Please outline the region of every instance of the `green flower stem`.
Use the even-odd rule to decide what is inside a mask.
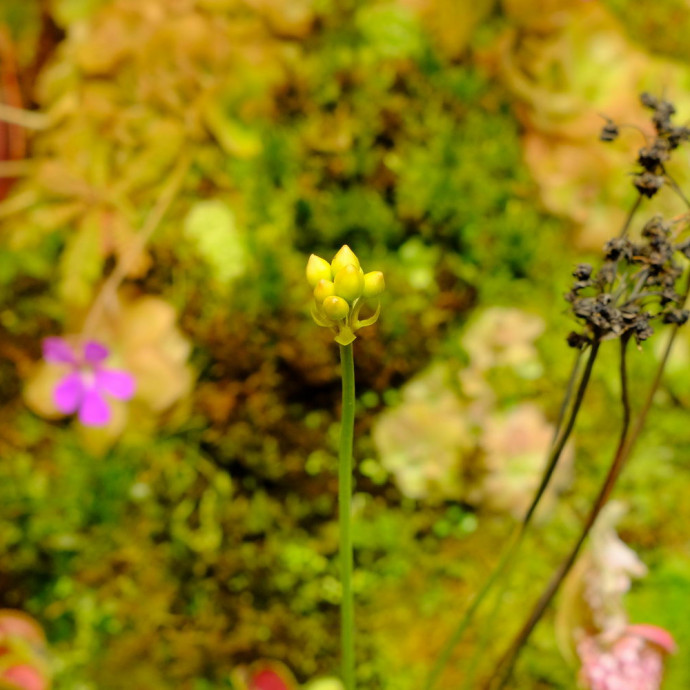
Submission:
[[[354,630],[354,610],[352,586],[353,554],[351,527],[351,508],[353,484],[353,449],[355,398],[355,390],[353,348],[352,344],[340,345],[342,388],[342,405],[339,456],[339,507],[340,555],[342,595],[341,606],[341,628],[342,674],[345,690],[355,690]]]

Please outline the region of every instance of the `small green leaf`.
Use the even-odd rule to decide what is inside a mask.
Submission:
[[[103,255],[101,249],[101,237],[100,210],[94,210],[83,217],[76,232],[70,237],[60,259],[59,270],[60,274],[59,293],[65,304],[71,307],[79,308],[87,306],[93,295],[94,286],[102,274]]]
[[[247,252],[244,239],[237,227],[234,213],[224,202],[217,200],[199,202],[192,207],[185,221],[184,231],[187,238],[194,243],[202,259],[211,267],[218,282],[227,285],[245,273],[247,269]]]
[[[238,158],[245,159],[253,158],[261,152],[262,148],[261,140],[258,134],[247,127],[242,123],[230,117],[224,110],[221,104],[216,101],[209,101],[203,112],[205,124],[225,152]]]

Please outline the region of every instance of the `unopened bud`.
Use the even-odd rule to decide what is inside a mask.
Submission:
[[[375,323],[379,317],[381,305],[378,299],[367,302],[363,297],[376,298],[385,290],[383,274],[379,271],[373,271],[365,275],[355,254],[347,245],[343,245],[330,264],[323,259],[313,254],[309,258],[306,270],[307,279],[313,288],[314,301],[311,306],[311,315],[317,325],[332,329],[335,341],[342,346],[348,346],[355,340],[357,331]],[[365,311],[365,318],[360,318],[363,307]],[[367,315],[373,306],[375,313]]]
[[[365,274],[363,277],[364,282],[363,293],[364,296],[370,298],[379,296],[385,289],[385,280],[382,272],[378,271],[373,271]]]
[[[364,277],[359,268],[352,265],[347,265],[337,272],[334,279],[335,290],[335,294],[351,302],[359,298],[362,294],[364,286]]]
[[[315,287],[320,280],[325,280],[330,281],[332,278],[331,266],[326,260],[313,254],[309,258],[306,270],[306,274],[307,280],[312,287]]]
[[[322,305],[322,309],[327,316],[334,321],[346,318],[349,313],[349,305],[343,298],[336,296],[330,296],[325,299]]]
[[[326,298],[335,295],[335,285],[332,281],[323,279],[318,281],[314,289],[314,296],[317,304],[321,305]]]
[[[343,245],[339,251],[336,254],[331,263],[331,268],[334,276],[343,268],[348,265],[352,265],[359,269],[360,267],[360,263],[356,255],[347,245]]]

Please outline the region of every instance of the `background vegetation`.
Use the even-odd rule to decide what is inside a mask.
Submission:
[[[30,0],[1,4],[3,102],[41,113],[27,128],[4,125],[5,160],[21,162],[0,206],[0,606],[26,610],[43,624],[53,649],[57,690],[230,687],[233,670],[260,658],[280,659],[301,682],[336,671],[338,648],[335,477],[339,383],[336,346],[309,318],[309,289],[302,275],[310,252],[329,257],[347,242],[368,268],[384,270],[388,286],[381,319],[355,342],[358,385],[356,523],[358,670],[361,689],[412,690],[421,679],[491,566],[533,489],[573,357],[564,340],[571,327],[563,299],[574,263],[590,259],[617,229],[635,195],[629,176],[641,139],[632,129],[609,147],[597,141],[603,113],[624,122],[645,122],[636,96],[642,88],[673,99],[683,120],[690,112],[686,2],[605,2],[577,0],[290,0]],[[682,336],[645,437],[618,492],[629,508],[619,532],[650,569],[628,598],[631,619],[668,627],[682,651],[670,662],[666,688],[689,687],[690,506],[688,502],[688,342]],[[613,351],[598,370],[570,453],[571,463],[529,543],[490,631],[478,670],[485,673],[576,533],[615,443],[618,385]],[[94,326],[97,333],[138,380],[138,395],[101,431],[55,415],[40,359],[43,337],[80,332],[106,277],[131,249],[152,208],[171,192],[168,211]],[[516,688],[574,688],[576,668],[558,649],[552,615],[541,624],[517,670]],[[455,655],[442,687],[459,688],[482,626],[478,624]],[[659,345],[655,337],[630,357],[639,396],[653,369]],[[661,194],[643,212],[682,210],[671,194]],[[689,179],[682,160],[675,177]]]

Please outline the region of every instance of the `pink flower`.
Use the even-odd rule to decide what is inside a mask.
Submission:
[[[13,690],[47,690],[48,684],[45,676],[34,667],[27,664],[18,664],[6,669],[0,678],[9,684],[3,687],[11,688]]]
[[[605,640],[603,635],[582,637],[578,645],[577,650],[581,660],[580,680],[585,687],[591,690],[659,690],[662,681],[664,655],[675,651],[675,644],[671,635],[661,628],[651,625],[628,625],[614,641]]]
[[[251,678],[249,688],[252,690],[289,690],[289,687],[285,680],[275,671],[270,669],[263,669],[255,673]]]
[[[69,369],[53,391],[53,400],[58,410],[64,414],[78,413],[79,420],[83,425],[96,427],[108,425],[111,417],[111,412],[107,402],[106,395],[122,400],[129,400],[135,391],[135,380],[127,371],[104,368],[103,364],[109,355],[109,350],[98,341],[87,341],[80,347],[73,347],[67,340],[57,337],[48,337],[43,342],[43,355],[47,362],[65,366]]]
[[[233,684],[240,690],[297,690],[297,685],[292,674],[287,667],[278,661],[268,660],[260,660],[253,663],[248,667],[238,667],[233,673]]]
[[[47,653],[44,633],[35,620],[20,611],[0,610],[0,687],[9,690],[49,690],[50,678],[46,663]]]

